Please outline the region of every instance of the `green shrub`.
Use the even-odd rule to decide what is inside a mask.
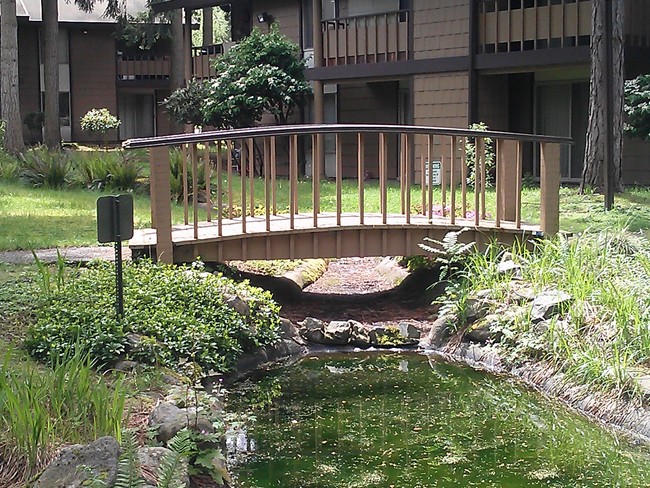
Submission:
[[[124,318],[121,325],[116,321],[114,309],[114,269],[110,263],[98,263],[68,279],[60,292],[53,292],[46,305],[38,310],[35,325],[30,328],[25,344],[30,354],[40,359],[60,356],[73,344],[77,344],[99,364],[110,364],[123,355],[144,362],[154,362],[176,368],[186,363],[198,365],[206,371],[225,371],[233,366],[241,353],[275,341],[278,337],[279,307],[273,302],[269,293],[242,283],[236,283],[220,276],[203,273],[200,267],[189,268],[155,264],[145,261],[137,264],[126,264],[124,272]],[[245,318],[225,302],[235,297],[244,300],[251,311]],[[137,334],[135,344],[133,335],[127,341],[127,334]]]
[[[38,146],[19,155],[20,163],[19,175],[24,182],[34,187],[59,188],[66,186],[71,182],[73,169],[69,151],[51,150],[44,146]]]
[[[93,134],[97,134],[103,136],[111,130],[117,129],[121,122],[116,116],[112,115],[107,108],[102,108],[98,109],[92,109],[83,116],[80,121],[81,130]]]
[[[17,160],[11,155],[7,153],[2,149],[0,143],[0,181],[13,181],[17,179],[19,174],[19,166]]]
[[[77,167],[76,178],[83,186],[89,189],[131,191],[135,190],[140,186],[143,168],[143,154],[138,151],[97,151],[79,155],[75,162]]]
[[[0,118],[0,148],[4,148],[4,139],[6,127],[6,122],[4,119]]]

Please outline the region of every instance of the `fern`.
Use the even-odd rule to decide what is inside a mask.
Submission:
[[[459,242],[459,236],[464,232],[470,230],[467,228],[463,228],[458,231],[451,231],[446,233],[442,241],[432,239],[425,237],[424,241],[433,243],[439,247],[434,247],[428,244],[424,243],[418,245],[426,251],[436,255],[435,261],[441,264],[439,281],[449,277],[452,273],[465,258],[471,249],[475,246],[475,242],[465,243]]]
[[[191,439],[189,431],[185,429],[177,433],[168,443],[168,447],[171,451],[164,456],[159,469],[158,482],[158,488],[177,488],[185,485],[182,480],[183,469],[181,469],[183,460],[187,458],[192,451],[194,443]]]
[[[136,440],[134,431],[127,430],[123,433],[121,446],[122,452],[118,464],[118,468],[114,488],[144,488],[144,483],[140,475],[140,469],[138,455],[138,446]]]

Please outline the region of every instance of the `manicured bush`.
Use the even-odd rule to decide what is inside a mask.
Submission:
[[[92,109],[83,116],[80,121],[81,130],[88,133],[101,136],[103,139],[109,131],[117,129],[121,123],[119,119],[110,113],[108,109],[104,108]]]
[[[269,293],[242,283],[236,283],[223,277],[203,272],[201,266],[185,267],[158,265],[146,261],[136,264],[126,264],[124,274],[124,318],[121,324],[116,320],[114,309],[114,269],[110,263],[96,263],[87,269],[81,269],[58,291],[53,292],[46,304],[37,311],[36,323],[31,328],[25,343],[29,353],[40,359],[60,356],[73,344],[77,344],[98,363],[108,365],[125,355],[138,361],[156,363],[175,368],[187,363],[200,365],[204,372],[225,371],[232,367],[241,353],[272,342],[278,338],[279,308]],[[250,311],[245,317],[227,303],[235,301]]]

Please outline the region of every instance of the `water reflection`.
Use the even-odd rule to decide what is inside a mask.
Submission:
[[[309,358],[286,370],[279,370],[257,382],[243,385],[237,390],[232,408],[240,410],[252,405],[251,418],[229,441],[229,448],[237,460],[238,486],[243,487],[444,487],[473,486],[490,487],[643,487],[650,486],[650,462],[647,451],[629,447],[610,433],[532,392],[526,391],[509,381],[415,355],[379,354],[357,354]]]

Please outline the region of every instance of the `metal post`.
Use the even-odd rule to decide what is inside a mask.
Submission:
[[[122,239],[120,227],[120,196],[113,197],[113,206],[115,242],[115,268],[116,290],[116,314],[118,322],[122,321],[124,313],[123,306],[123,288],[122,265]]]

